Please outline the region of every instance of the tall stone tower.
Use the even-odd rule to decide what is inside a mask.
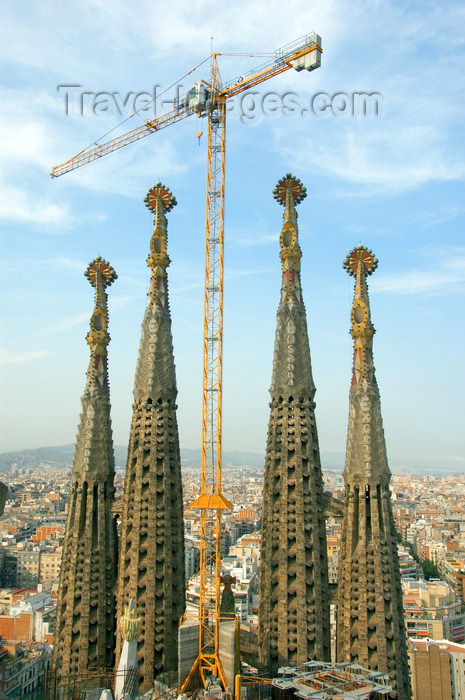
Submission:
[[[269,423],[266,456],[263,508],[259,602],[259,658],[273,676],[280,666],[300,664],[311,659],[330,660],[328,579],[325,523],[323,509],[323,489],[317,431],[314,410],[315,387],[313,383],[305,308],[302,300],[300,278],[301,250],[299,246],[296,205],[306,197],[306,189],[299,180],[289,173],[278,182],[273,195],[284,208],[284,221],[280,238],[282,269],[281,297],[277,315]]]
[[[88,267],[85,274],[95,289],[95,305],[86,339],[90,347],[91,354],[85,390],[82,399],[82,410],[72,466],[72,485],[61,566],[53,660],[58,682],[86,671],[99,668],[112,668],[114,663],[115,607],[115,591],[117,564],[117,541],[116,524],[112,509],[114,497],[114,460],[110,413],[110,403],[107,361],[107,346],[109,342],[107,299],[105,290],[117,277],[110,264],[98,256]]]
[[[177,640],[179,620],[185,609],[185,573],[182,488],[176,406],[177,393],[168,299],[167,270],[170,260],[167,254],[167,226],[166,215],[176,203],[174,195],[159,182],[148,192],[145,203],[155,215],[154,228],[147,262],[151,269],[151,280],[148,296],[148,304],[142,325],[140,346],[135,378],[133,412],[121,517],[120,553],[117,598],[118,620],[132,598],[142,622],[142,629],[138,643],[138,652],[141,692],[150,689],[158,673],[170,674],[177,671]],[[120,657],[123,640],[122,635],[117,633],[117,661]]]
[[[359,245],[350,252],[343,263],[348,273],[356,278],[354,299],[351,314],[351,334],[354,340],[353,372],[350,393],[346,460],[344,473],[345,489],[344,514],[338,581],[337,630],[337,661],[351,661],[365,667],[389,673],[393,690],[391,697],[407,700],[411,697],[403,612],[403,606],[396,537],[389,488],[390,473],[388,465],[381,414],[380,396],[375,376],[372,354],[372,341],[375,330],[371,321],[366,278],[376,269],[378,261],[366,247]]]

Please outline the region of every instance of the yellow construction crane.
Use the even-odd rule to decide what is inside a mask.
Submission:
[[[200,555],[199,639],[199,654],[179,692],[187,689],[197,670],[204,686],[209,676],[217,677],[226,690],[227,683],[219,655],[219,643],[221,558],[220,554],[222,510],[231,508],[232,504],[222,495],[221,478],[223,319],[224,243],[225,151],[226,105],[228,100],[290,69],[311,71],[321,66],[321,36],[311,33],[275,51],[273,59],[226,85],[222,84],[217,59],[220,53],[212,53],[210,82],[200,81],[182,98],[175,101],[173,110],[101,145],[83,150],[61,165],[54,167],[51,172],[52,177],[60,176],[195,114],[207,118],[208,125],[204,308],[202,439],[201,485],[200,496],[188,507],[199,509],[201,520]]]

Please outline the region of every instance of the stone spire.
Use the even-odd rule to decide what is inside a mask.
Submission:
[[[85,390],[82,399],[82,410],[72,466],[72,484],[61,566],[53,660],[58,682],[86,671],[101,668],[112,668],[114,663],[115,605],[114,599],[117,564],[117,544],[116,523],[112,511],[114,496],[114,458],[111,426],[107,360],[107,347],[109,343],[107,297],[105,289],[118,277],[109,263],[98,257],[88,265],[85,275],[95,290],[95,305],[86,339],[90,347],[91,354]]]
[[[338,582],[337,645],[337,661],[354,662],[365,667],[388,673],[393,690],[390,697],[408,700],[411,696],[403,614],[403,605],[396,537],[389,488],[390,473],[388,465],[381,413],[380,397],[373,364],[372,351],[374,328],[371,321],[366,277],[376,269],[378,262],[371,251],[360,244],[350,252],[344,262],[344,267],[350,275],[355,276],[355,291],[351,314],[351,334],[354,340],[353,369],[349,403],[349,416],[346,459],[344,474],[345,488],[344,515]]]
[[[282,267],[281,299],[277,314],[270,410],[265,471],[260,576],[259,619],[259,659],[268,667],[271,674],[275,674],[280,666],[297,665],[312,659],[330,660],[329,620],[329,596],[325,524],[323,509],[323,490],[318,441],[314,410],[315,387],[313,383],[305,308],[302,300],[300,278],[301,250],[298,241],[297,213],[294,207],[306,197],[306,189],[299,180],[288,173],[278,184],[273,195],[284,208],[284,220],[280,240]]]
[[[143,625],[138,646],[138,656],[141,692],[150,689],[156,676],[163,671],[166,679],[177,671],[177,644],[178,624],[185,608],[185,581],[183,511],[179,444],[175,402],[177,393],[171,331],[171,320],[168,301],[167,270],[170,261],[167,252],[167,228],[166,213],[177,203],[172,193],[158,181],[144,200],[155,216],[148,261],[152,273],[147,307],[142,325],[139,355],[135,377],[133,412],[121,516],[120,553],[117,596],[118,619],[132,598]],[[117,661],[121,653],[123,639],[120,631],[117,635]]]

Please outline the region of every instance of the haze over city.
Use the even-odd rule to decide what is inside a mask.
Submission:
[[[200,446],[201,413],[206,143],[206,121],[193,117],[73,173],[52,181],[48,172],[123,121],[132,109],[94,110],[96,93],[127,95],[160,93],[180,79],[186,90],[210,73],[208,60],[192,75],[181,77],[209,57],[211,51],[266,54],[313,30],[323,37],[322,67],[310,74],[291,71],[256,89],[255,102],[238,105],[228,114],[226,166],[224,408],[224,449],[264,453],[276,315],[281,279],[278,241],[283,211],[271,193],[279,178],[291,170],[309,190],[299,209],[303,296],[306,304],[316,397],[316,416],[322,453],[344,453],[353,347],[349,332],[353,284],[341,267],[347,252],[360,242],[373,249],[380,266],[369,282],[372,318],[375,327],[374,354],[389,458],[398,465],[449,468],[452,473],[465,468],[465,440],[463,431],[465,247],[463,241],[464,126],[460,100],[463,93],[463,6],[457,3],[324,2],[302,3],[173,4],[164,8],[142,1],[135,9],[122,2],[70,2],[65,5],[29,5],[25,22],[23,5],[5,4],[1,39],[6,69],[1,92],[2,168],[0,198],[2,250],[1,451],[72,443],[76,434],[89,354],[85,338],[94,300],[83,270],[97,254],[109,260],[119,277],[109,291],[110,327],[109,366],[114,442],[127,445],[135,367],[150,275],[146,263],[153,220],[142,199],[159,178],[172,190],[179,203],[168,216],[169,285],[177,379],[181,447]],[[338,114],[337,106],[321,115],[310,108],[316,95],[347,95],[348,105],[356,92],[381,95],[379,115]],[[224,83],[265,61],[265,57],[224,56],[218,58]],[[263,100],[272,93],[280,99],[292,92],[306,114],[270,113]],[[151,115],[141,112],[108,137],[136,127]],[[63,86],[73,86],[75,111],[67,110]],[[78,102],[84,92],[91,94],[81,115]]]

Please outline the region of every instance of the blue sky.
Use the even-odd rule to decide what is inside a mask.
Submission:
[[[164,90],[209,56],[212,36],[216,52],[267,53],[313,30],[323,37],[322,67],[313,73],[289,71],[261,86],[259,95],[293,93],[304,107],[318,94],[379,93],[384,98],[381,117],[326,114],[241,116],[238,106],[228,114],[225,247],[224,448],[264,452],[276,313],[280,287],[279,235],[283,212],[271,196],[274,185],[289,170],[302,179],[309,193],[299,210],[303,294],[307,309],[321,452],[345,451],[352,348],[349,333],[353,282],[341,267],[345,255],[359,241],[374,250],[380,266],[369,282],[374,327],[374,352],[388,451],[393,465],[465,468],[464,408],[464,301],[465,283],[464,196],[464,3],[321,0],[259,3],[171,2],[72,0],[66,3],[3,2],[0,34],[3,62],[0,96],[1,345],[0,349],[1,405],[0,451],[74,442],[88,361],[86,335],[93,302],[92,289],[82,273],[97,253],[112,263],[119,277],[110,290],[110,374],[114,441],[121,446],[127,442],[131,417],[132,387],[149,278],[146,262],[153,221],[142,199],[159,178],[174,192],[179,204],[169,215],[169,278],[177,377],[181,446],[195,448],[200,446],[206,153],[206,121],[192,117],[83,168],[52,181],[50,167],[59,164],[119,124],[131,111],[66,115],[62,85],[81,85],[84,92],[126,94]],[[225,56],[218,59],[224,83],[263,62],[262,57]],[[209,75],[209,63],[180,82],[186,87]],[[143,119],[136,115],[111,135],[139,126]]]

